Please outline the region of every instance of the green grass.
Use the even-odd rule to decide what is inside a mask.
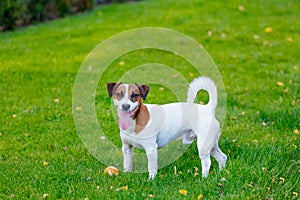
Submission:
[[[204,199],[298,199],[300,194],[300,169],[299,134],[295,134],[295,130],[300,128],[299,86],[300,78],[300,4],[296,1],[225,1],[150,1],[104,6],[83,14],[0,34],[0,199],[40,199],[48,195],[46,199],[196,199],[201,193]],[[106,166],[91,155],[83,145],[74,125],[72,110],[72,91],[77,71],[84,59],[92,49],[102,41],[122,31],[146,26],[171,28],[187,34],[203,45],[218,66],[223,78],[227,96],[227,114],[220,141],[220,147],[229,157],[226,169],[220,173],[217,168],[217,163],[213,160],[210,176],[206,179],[194,175],[197,168],[202,169],[194,142],[185,154],[169,166],[160,169],[155,181],[148,181],[148,174],[121,173],[116,177],[105,176],[103,172]],[[108,136],[119,146],[118,128],[109,109],[111,104],[105,90],[106,82],[118,80],[131,66],[152,62],[163,63],[173,67],[191,81],[190,72],[197,73],[182,60],[164,52],[148,50],[143,50],[124,55],[108,69],[99,83],[96,99],[98,117]],[[153,84],[146,103],[164,103],[177,100],[169,91],[160,92],[158,85]],[[118,66],[119,60],[126,61],[123,69]],[[179,193],[180,188],[189,191],[186,196]],[[123,186],[129,186],[127,191],[116,191]],[[272,27],[272,32],[265,33],[265,27]],[[244,11],[239,11],[238,5],[244,6]],[[279,87],[276,82],[282,82],[285,86]],[[103,110],[99,108],[100,104],[105,106]],[[173,174],[176,166],[177,173]]]

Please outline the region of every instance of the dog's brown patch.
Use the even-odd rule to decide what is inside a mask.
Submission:
[[[136,112],[134,118],[135,116],[136,123],[135,127],[134,132],[137,134],[144,129],[148,122],[150,118],[150,115],[148,110],[146,106],[140,102],[140,105],[137,111]]]
[[[120,101],[125,95],[126,89],[127,88],[123,85],[121,85],[117,87],[114,92],[114,98]]]
[[[131,101],[134,102],[139,101],[141,104],[141,96],[139,88],[135,85],[131,84],[128,87],[128,94]]]
[[[128,87],[128,94],[131,101],[134,102],[138,101],[139,102],[139,106],[133,117],[136,121],[134,132],[137,134],[144,129],[147,124],[149,120],[150,116],[149,112],[146,106],[142,103],[142,99],[141,92],[137,85],[133,84],[130,84]]]

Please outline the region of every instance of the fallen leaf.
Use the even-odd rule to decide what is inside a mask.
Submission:
[[[116,191],[124,191],[128,190],[128,186],[124,186],[117,188]]]
[[[238,6],[238,10],[242,12],[243,11],[245,10],[244,6],[240,5]]]
[[[266,27],[264,30],[264,32],[269,33],[273,31],[272,27]]]
[[[256,41],[257,40],[261,37],[260,36],[255,34],[253,37]]]
[[[47,194],[43,194],[42,199],[46,199],[49,195]]]
[[[15,114],[13,114],[12,117],[15,118],[18,116]]]
[[[120,61],[119,64],[120,65],[122,66],[126,63],[124,61]]]
[[[202,200],[204,196],[202,195],[204,194],[200,194],[197,196],[197,200]]]
[[[296,129],[294,130],[294,134],[299,135],[299,131],[300,130]]]
[[[44,161],[43,164],[44,166],[48,166],[50,164],[48,162]]]
[[[210,36],[208,37],[212,36],[212,31],[210,29],[207,33],[207,36]]]
[[[55,103],[59,103],[59,99],[55,99],[53,100]]]
[[[200,106],[201,105],[205,105],[205,102],[201,101],[199,101]]]
[[[221,36],[219,36],[223,39],[225,39],[226,38],[226,34],[225,33],[221,33]]]
[[[76,109],[75,107],[76,111],[81,111],[82,109],[82,107],[76,107]]]
[[[293,39],[291,37],[287,37],[287,41],[289,42],[293,42]]]
[[[259,141],[255,139],[251,141],[257,144],[258,142]]]
[[[281,183],[284,183],[285,179],[282,177],[279,178],[279,179]]]
[[[189,71],[189,76],[193,78],[194,77],[195,77],[194,73],[190,72]]]
[[[284,85],[284,83],[279,81],[277,83],[278,86],[283,87]]]
[[[106,138],[107,137],[103,136],[98,137],[101,139],[99,140],[106,140]]]
[[[110,176],[116,175],[117,177],[118,173],[118,169],[117,168],[113,166],[111,166],[107,167],[104,171],[104,174],[108,174]]]
[[[185,195],[187,195],[188,191],[187,193],[187,190],[182,189],[178,191],[180,192],[178,193]]]

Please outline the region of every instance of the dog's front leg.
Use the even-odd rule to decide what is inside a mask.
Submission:
[[[124,165],[123,169],[125,173],[126,172],[132,171],[132,167],[133,153],[133,146],[129,144],[128,143],[123,141],[122,144],[123,160],[123,167]]]
[[[154,179],[157,173],[158,166],[157,162],[158,158],[157,145],[155,144],[156,145],[151,147],[145,148],[147,156],[148,161],[148,165],[149,179]]]

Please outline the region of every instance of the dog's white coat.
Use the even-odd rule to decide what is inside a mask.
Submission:
[[[215,117],[215,109],[217,105],[217,89],[212,80],[206,77],[200,77],[192,81],[189,87],[187,102],[174,103],[162,105],[144,104],[147,108],[150,114],[150,118],[145,128],[137,134],[134,132],[135,126],[135,120],[131,119],[130,127],[126,130],[119,129],[122,142],[122,148],[124,159],[124,171],[132,171],[133,147],[141,148],[145,150],[148,158],[148,164],[149,178],[154,178],[157,173],[158,166],[157,165],[157,149],[163,147],[175,138],[182,138],[183,143],[189,144],[192,143],[193,139],[197,138],[197,146],[202,165],[202,176],[207,177],[208,176],[211,163],[210,156],[211,155],[218,161],[220,170],[226,165],[227,156],[218,148],[218,141],[220,134],[220,127],[219,123]],[[209,94],[210,99],[207,105],[201,105],[193,103],[199,90],[206,90]],[[131,106],[130,110],[134,110],[136,105],[133,105],[127,95],[122,101],[113,100],[115,104],[120,110],[124,102],[129,103]]]

